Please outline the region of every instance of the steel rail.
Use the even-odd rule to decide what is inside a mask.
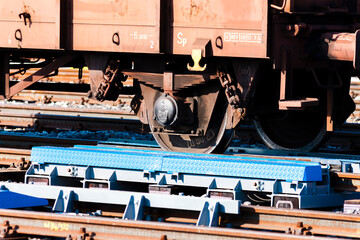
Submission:
[[[94,117],[95,116],[102,116],[106,115],[108,119],[112,117],[114,118],[125,117],[130,118],[137,119],[133,112],[117,109],[96,108],[70,107],[64,107],[44,105],[39,106],[35,104],[0,104],[0,107],[3,113],[12,112],[20,113],[43,114],[69,115],[86,116]]]
[[[113,110],[94,108],[57,107],[46,105],[42,105],[38,106],[34,104],[0,104],[1,111],[0,116],[0,125],[5,126],[10,126],[48,128],[76,129],[97,130],[114,130],[119,131],[130,130],[135,131],[148,132],[148,128],[144,128],[133,112],[117,110]],[[335,128],[335,131],[329,139],[326,144],[335,145],[356,146],[360,146],[360,124],[344,124]],[[249,126],[247,127],[242,127],[237,131],[237,135],[242,138],[247,137],[257,139],[254,127]]]
[[[222,228],[218,228],[198,227],[181,224],[164,223],[141,221],[132,221],[103,217],[97,217],[79,216],[16,210],[0,210],[0,221],[4,222],[2,233],[8,237],[15,236],[14,232],[18,234],[38,236],[63,237],[67,239],[105,239],[134,239],[151,240],[156,239],[160,240],[171,239],[190,239],[209,240],[222,239],[226,240],[245,239],[309,239],[309,236],[295,235],[276,232],[253,230]],[[329,239],[323,237],[313,236],[310,239]],[[262,224],[258,224],[260,229]],[[238,217],[242,218],[242,214]],[[329,232],[326,235],[333,233]]]
[[[360,192],[360,175],[356,173],[336,172],[331,172],[331,175],[330,175],[333,188],[338,191],[343,191]]]
[[[26,149],[22,149],[4,148],[0,148],[0,165],[5,165],[18,164],[22,162],[28,162],[30,159],[31,150]]]
[[[77,139],[61,138],[56,138],[36,136],[17,135],[2,133],[0,133],[0,145],[5,148],[28,149],[30,149],[34,146],[58,146],[71,147],[75,145],[97,145],[98,141],[96,140]]]
[[[243,228],[250,228],[254,229],[258,228],[272,230],[277,230],[281,231],[310,233],[316,235],[336,236],[354,238],[360,238],[360,215],[353,215],[338,213],[320,211],[306,210],[281,209],[265,207],[242,206],[240,210],[241,216],[237,222]],[[235,219],[232,220],[233,224],[235,224]]]
[[[143,126],[138,120],[118,117],[118,119],[99,117],[73,116],[60,115],[46,114],[28,114],[0,113],[0,125],[5,126],[11,126],[35,129],[66,129],[75,130],[73,129],[84,130],[97,131],[106,130],[121,131],[148,132],[147,128]]]
[[[0,148],[0,181],[11,181],[22,182],[24,179],[26,171],[30,165],[30,157],[31,151],[26,149],[18,149],[4,148]]]
[[[12,126],[28,128],[43,129],[76,129],[97,131],[98,130],[107,130],[124,131],[147,132],[134,114],[128,111],[120,110],[114,110],[94,108],[55,107],[47,105],[23,104],[0,104],[1,111],[0,116],[0,125],[5,126]]]
[[[87,97],[87,93],[79,92],[68,92],[56,91],[34,90],[24,90],[11,98],[12,100],[19,101],[38,102],[43,103],[62,102],[66,102],[73,103],[81,105],[85,104],[110,105],[122,104],[126,104],[130,105],[131,101],[134,96],[132,95],[120,95],[117,101],[105,101],[100,103],[99,101],[92,99]]]

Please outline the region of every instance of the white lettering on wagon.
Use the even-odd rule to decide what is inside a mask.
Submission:
[[[225,32],[224,35],[224,41],[227,42],[231,42],[238,43],[236,42],[251,43],[263,43],[263,34],[261,33],[233,33]]]
[[[182,45],[182,47],[186,47],[184,46],[186,45],[188,40],[186,40],[188,39],[184,37],[182,32],[179,32],[177,35],[177,43],[180,45]]]
[[[139,33],[135,31],[135,32],[130,34],[133,39],[136,40],[146,40],[150,37],[146,34]]]

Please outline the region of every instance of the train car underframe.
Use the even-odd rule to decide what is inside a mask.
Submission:
[[[360,67],[360,40],[357,14],[360,10],[357,1],[328,0],[320,1],[266,1],[256,0],[244,1],[240,5],[236,0],[224,2],[219,0],[203,1],[135,1],[99,1],[89,0],[86,5],[79,1],[46,1],[34,0],[26,4],[19,0],[10,5],[0,0],[3,5],[0,26],[6,34],[0,40],[0,93],[3,98],[9,98],[65,65],[80,68],[87,65],[90,71],[91,90],[89,96],[100,101],[116,100],[122,89],[122,83],[128,76],[134,79],[135,96],[131,106],[142,122],[149,125],[155,139],[163,149],[174,151],[185,151],[201,153],[220,152],[224,151],[232,138],[234,130],[245,117],[253,119],[258,132],[263,140],[270,148],[293,150],[311,150],[320,145],[335,124],[342,123],[354,111],[354,104],[349,95],[350,79]],[[10,67],[20,72],[32,67],[41,68],[36,73],[14,84],[10,82]],[[49,33],[46,38],[39,38],[40,33]],[[46,60],[34,63],[33,58],[40,58]]]
[[[154,137],[161,147],[170,151],[188,151],[201,153],[220,152],[224,151],[232,138],[234,130],[244,117],[251,117],[264,142],[271,148],[297,150],[312,150],[322,143],[328,131],[332,131],[333,123],[342,123],[353,110],[354,105],[349,95],[351,64],[340,62],[331,64],[337,68],[309,69],[274,69],[270,60],[228,59],[208,59],[206,72],[181,72],[181,65],[185,65],[189,60],[188,56],[164,57],[153,55],[86,53],[71,52],[63,55],[55,53],[58,57],[35,66],[43,66],[40,70],[22,81],[10,86],[9,71],[12,53],[3,51],[1,68],[3,97],[9,98],[63,66],[81,66],[85,63],[90,68],[91,90],[89,96],[101,101],[106,100],[116,100],[121,91],[122,83],[129,75],[135,79],[134,89],[138,92],[132,102],[132,107],[142,122],[149,125]],[[13,65],[21,71],[25,64]],[[156,69],[153,65],[164,66]],[[150,73],[149,68],[157,70]]]

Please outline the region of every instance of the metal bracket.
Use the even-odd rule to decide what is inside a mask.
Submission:
[[[327,132],[333,132],[334,128],[333,115],[334,97],[334,89],[327,89],[327,105],[326,122],[326,128]]]
[[[360,30],[357,30],[355,33],[355,49],[354,51],[355,55],[353,61],[353,67],[358,70],[360,69]]]
[[[205,39],[199,38],[195,40],[192,46],[193,47],[191,56],[194,62],[194,65],[192,66],[191,67],[189,63],[187,66],[188,70],[191,71],[205,71],[207,64],[206,64],[202,67],[201,65],[200,67],[200,62],[203,57],[205,57],[210,54],[211,50],[209,46],[210,46],[210,41],[209,39]]]
[[[10,87],[9,94],[7,97],[11,97],[33,84],[37,82],[52,72],[57,70],[58,68],[63,66],[71,61],[77,57],[79,55],[73,54],[67,54],[55,59],[55,60],[36,72],[26,78],[20,82]]]
[[[91,239],[87,237],[90,237],[89,233],[86,232],[86,228],[80,228],[79,234],[77,236],[77,240],[82,240]]]
[[[205,67],[201,67],[199,62],[200,62],[201,58],[202,60],[203,50],[201,49],[193,49],[192,52],[191,56],[194,62],[194,66],[191,67],[189,63],[187,66],[188,70],[191,71],[204,71],[206,69],[207,65],[206,63],[204,66]]]
[[[12,228],[11,225],[10,226],[9,221],[5,220],[2,227],[0,234],[0,236],[3,240],[3,238],[7,238],[11,236],[13,234],[9,231],[13,230],[13,226]]]
[[[218,226],[219,220],[219,202],[211,203],[210,203],[206,201],[200,214],[196,226],[207,226],[209,227]]]
[[[135,195],[131,195],[130,199],[126,207],[123,217],[123,219],[130,220],[143,220],[144,218],[144,212],[145,198],[142,194],[140,197],[136,198],[133,196]]]
[[[59,212],[63,212],[65,213],[70,212],[74,209],[73,208],[74,193],[71,189],[68,193],[64,193],[64,191],[60,189],[59,194],[54,204],[52,211]]]
[[[312,227],[311,226],[305,227],[304,226],[303,222],[297,222],[296,227],[293,228],[289,227],[285,232],[286,234],[303,235],[312,235],[311,231]]]
[[[163,84],[164,92],[167,93],[171,93],[173,92],[175,88],[174,83],[174,73],[172,72],[164,72],[163,80]]]

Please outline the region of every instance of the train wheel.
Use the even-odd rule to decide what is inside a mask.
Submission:
[[[221,153],[225,151],[229,144],[233,136],[233,129],[225,129],[226,121],[226,113],[224,117],[223,115],[222,123],[218,125],[218,116],[216,116],[210,124],[208,130],[204,136],[193,136],[190,134],[165,134],[153,133],[154,138],[161,148],[167,151],[189,152],[196,153]],[[220,118],[219,122],[222,120]]]
[[[257,132],[265,144],[271,149],[309,151],[316,149],[324,140],[327,133],[326,130],[325,116],[321,112],[289,111],[281,114],[267,115],[257,115],[254,122]]]
[[[202,136],[195,136],[194,134],[180,133],[173,134],[169,133],[162,133],[152,132],[153,136],[162,149],[169,151],[187,152],[198,153],[221,153],[225,151],[229,144],[232,138],[234,133],[233,129],[227,129],[226,126],[228,116],[227,112],[228,110],[227,103],[223,101],[219,101],[215,106],[206,133]],[[154,129],[151,125],[151,121],[149,121],[150,129]]]
[[[317,83],[312,72],[301,69],[295,69],[292,74],[293,78],[290,91],[292,99],[311,98],[315,98],[319,99],[319,105],[315,107],[298,110],[279,110],[280,88],[280,71],[276,71],[272,70],[271,66],[266,66],[263,70],[254,93],[252,108],[256,110],[252,114],[252,118],[257,131],[260,137],[267,146],[271,149],[299,151],[310,151],[315,149],[323,143],[327,136],[326,125],[327,99],[327,94],[326,89],[320,88]],[[319,75],[321,82],[327,82],[328,74]]]

